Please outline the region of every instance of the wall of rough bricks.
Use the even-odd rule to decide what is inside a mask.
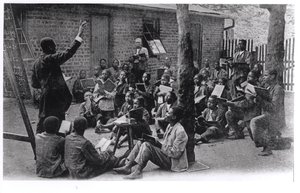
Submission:
[[[143,18],[159,18],[160,22],[160,37],[167,51],[166,55],[159,57],[150,58],[148,64],[148,71],[155,75],[156,69],[162,65],[164,59],[167,55],[172,61],[172,67],[176,69],[177,57],[177,48],[178,28],[176,18],[176,12],[163,12],[152,10],[141,10],[130,8],[117,7],[98,5],[97,6],[91,5],[42,5],[32,4],[23,8],[23,27],[35,56],[38,57],[41,53],[39,42],[41,38],[46,36],[54,38],[57,45],[58,51],[62,51],[70,45],[76,35],[81,20],[86,19],[90,19],[91,15],[109,15],[109,28],[110,32],[109,37],[109,52],[111,62],[115,57],[123,62],[129,58],[134,52],[134,41],[137,36],[142,36],[143,26]],[[213,62],[219,59],[223,34],[224,19],[197,15],[191,15],[191,23],[201,23],[203,28],[203,42],[202,53],[203,59],[208,58]],[[66,75],[74,77],[73,80],[75,80],[80,70],[84,69],[88,71],[98,64],[90,64],[90,48],[91,44],[90,39],[91,30],[88,27],[84,34],[84,42],[75,55],[61,67]],[[29,78],[32,64],[26,66]]]

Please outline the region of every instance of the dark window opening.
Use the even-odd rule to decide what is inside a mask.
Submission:
[[[148,19],[148,18],[143,20],[143,42],[144,46],[148,49],[150,58],[151,57],[156,57],[157,55],[166,53],[166,50],[160,38],[160,26],[159,19]]]

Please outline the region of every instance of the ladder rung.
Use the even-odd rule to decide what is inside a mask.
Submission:
[[[35,59],[33,58],[23,58],[23,61],[33,61]]]

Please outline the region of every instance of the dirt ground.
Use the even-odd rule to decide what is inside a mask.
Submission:
[[[246,131],[246,138],[241,140],[235,140],[221,139],[213,141],[207,144],[200,144],[195,147],[196,160],[201,162],[210,167],[209,169],[195,172],[191,172],[175,173],[161,170],[156,166],[150,163],[145,169],[143,180],[204,180],[208,181],[213,180],[237,180],[242,181],[247,179],[257,181],[271,179],[290,182],[293,181],[294,157],[294,147],[288,150],[273,151],[273,155],[266,157],[261,157],[256,155],[262,150],[255,147]],[[35,163],[32,150],[29,143],[3,139],[3,180],[45,180],[35,175]],[[9,99],[5,98],[3,101],[3,131],[12,132],[22,134],[26,134],[25,128],[17,103],[15,99]],[[287,127],[283,133],[284,136],[293,137],[294,109],[294,98],[292,93],[286,93],[286,113]],[[34,132],[36,127],[38,109],[34,108],[29,102],[26,102],[26,106]],[[118,181],[123,179],[123,175],[118,175],[111,171],[97,177],[92,180],[109,180]],[[95,134],[93,129],[88,129],[85,134],[85,137],[91,140],[94,144],[103,137],[108,137],[108,134]],[[78,115],[78,103],[71,106],[67,120],[72,120]],[[123,147],[117,150],[117,155],[121,154],[128,148],[125,143]],[[59,178],[54,180],[64,180],[69,178]]]

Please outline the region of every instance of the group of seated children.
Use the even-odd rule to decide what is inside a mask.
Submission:
[[[96,85],[93,90],[85,90],[79,112],[79,117],[74,120],[72,133],[64,138],[57,135],[60,123],[56,117],[49,117],[45,119],[44,124],[46,131],[36,135],[36,171],[38,176],[50,178],[69,174],[74,178],[90,178],[112,169],[121,174],[126,174],[128,179],[140,178],[144,168],[149,160],[163,169],[175,171],[185,171],[188,166],[186,151],[187,136],[180,122],[184,110],[177,106],[177,97],[170,83],[170,75],[168,70],[162,76],[159,82],[155,86],[150,82],[151,77],[149,73],[144,73],[142,77],[142,88],[137,84],[128,64],[124,64],[122,69],[117,70],[117,60],[114,66],[115,74],[118,70],[118,77],[113,77],[109,70],[105,68],[104,62],[102,59],[101,75],[95,78]],[[243,128],[247,128],[251,137],[255,143],[256,147],[263,147],[262,156],[270,155],[278,142],[282,142],[280,130],[284,127],[284,89],[277,83],[277,70],[266,71],[262,79],[259,65],[255,65],[247,75],[237,79],[237,89],[242,95],[233,99],[227,86],[228,78],[224,72],[218,68],[213,77],[207,68],[203,68],[194,78],[194,91],[196,120],[195,131],[200,137],[195,138],[195,143],[207,143],[213,138],[226,137],[243,140],[244,136]],[[100,152],[96,150],[92,143],[83,136],[85,130],[89,127],[95,128],[95,133],[111,132],[111,140],[116,143],[117,132],[125,137],[117,144],[118,148],[129,137],[125,130],[119,130],[120,126],[116,121],[123,117],[130,120],[134,138],[137,142],[131,152],[127,151],[124,155],[117,158],[111,150]],[[268,97],[253,92],[253,86],[263,86],[268,89]],[[155,124],[157,136],[155,142],[145,140],[144,136],[153,136],[149,124]],[[110,80],[113,84],[113,90],[106,90],[101,86]],[[131,117],[130,112],[139,110],[141,116]],[[86,73],[80,72],[80,78],[84,78]],[[215,92],[218,88],[222,88],[221,93]],[[160,144],[158,138],[164,138]],[[135,168],[132,172],[133,165]]]
[[[119,157],[116,157],[113,152],[109,149],[102,151],[98,151],[92,143],[84,137],[84,133],[88,126],[87,118],[81,117],[77,117],[73,122],[73,131],[65,137],[57,135],[60,127],[58,118],[53,116],[47,117],[43,123],[44,124],[45,132],[36,135],[36,172],[39,177],[52,178],[62,176],[69,176],[76,179],[85,179],[94,177],[112,169],[116,172],[122,174],[126,174],[125,179],[134,179],[141,178],[143,169],[147,164],[149,160],[163,169],[181,172],[187,170],[188,166],[186,151],[187,135],[180,122],[183,112],[182,108],[173,106],[166,115],[166,119],[169,123],[166,130],[162,144],[155,138],[155,142],[139,139],[131,151],[127,151]],[[133,108],[138,108],[141,97],[139,97],[133,101]],[[144,130],[145,133],[151,135],[150,130]],[[136,120],[137,122],[141,121],[141,125],[146,121]],[[131,170],[133,166],[136,166],[134,171]],[[141,135],[141,133],[135,133],[135,135]],[[132,93],[128,92],[129,96]]]
[[[206,143],[212,138],[216,138],[224,136],[235,139],[240,139],[244,138],[243,128],[245,127],[249,128],[249,121],[260,113],[260,109],[254,101],[255,96],[243,91],[247,87],[244,85],[241,91],[244,96],[232,100],[229,89],[227,84],[228,80],[226,76],[224,77],[220,76],[213,79],[208,77],[210,77],[207,69],[203,69],[194,78],[195,88],[194,92],[195,102],[196,122],[195,127],[195,132],[201,136],[195,139],[195,143],[202,142]],[[258,79],[257,74],[250,70],[244,84],[247,84],[258,85]],[[218,97],[213,92],[217,86],[215,85],[223,85],[222,90]]]
[[[261,71],[261,65],[256,64],[249,71],[246,76],[243,74],[235,80],[236,90],[237,95],[233,98],[230,93],[233,93],[227,88],[228,77],[218,77],[218,79],[208,78],[207,69],[204,69],[194,77],[195,88],[194,92],[196,117],[195,132],[201,136],[194,139],[196,143],[201,142],[206,143],[212,138],[217,138],[221,136],[225,136],[232,139],[244,139],[244,128],[247,128],[251,138],[255,143],[256,147],[263,147],[263,151],[258,155],[267,156],[272,154],[272,149],[284,149],[290,147],[291,139],[281,137],[281,130],[285,127],[284,104],[284,89],[278,82],[276,69],[265,71],[263,77]],[[221,93],[215,92],[221,87],[217,85],[223,85]]]

